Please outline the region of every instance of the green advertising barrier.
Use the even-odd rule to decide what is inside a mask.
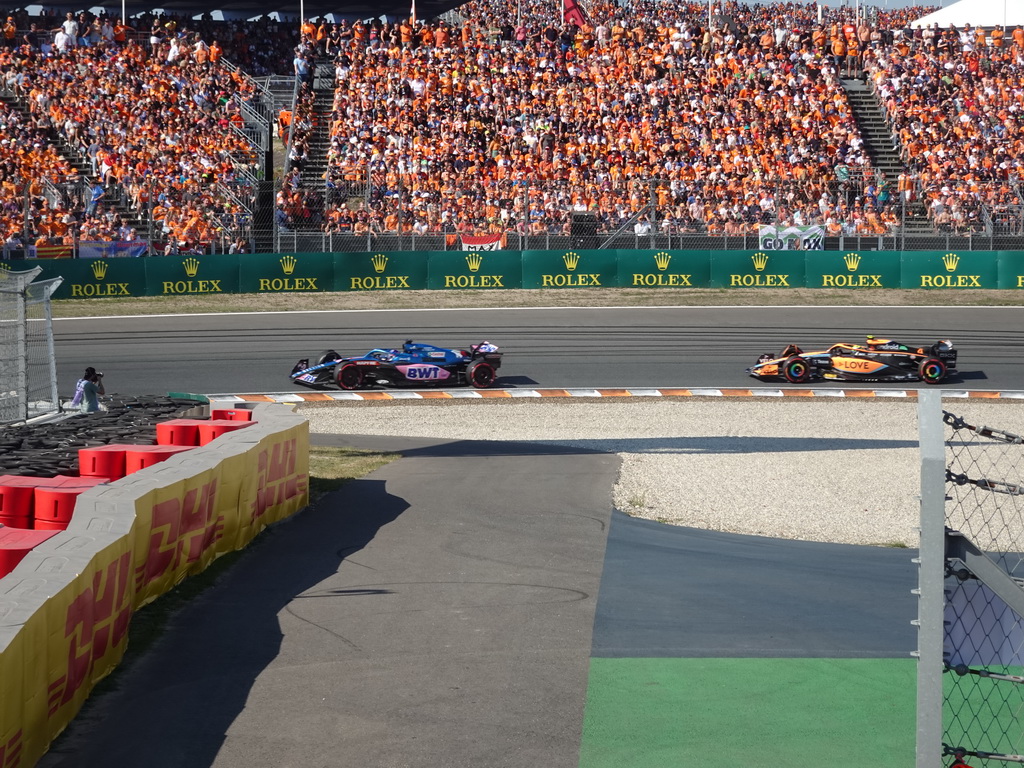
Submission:
[[[381,253],[334,253],[334,291],[344,291],[417,290],[427,288],[428,260],[428,251],[402,251]]]
[[[545,288],[618,287],[618,252],[614,250],[569,250],[565,251],[522,251],[522,287],[530,289]]]
[[[298,254],[255,254],[239,256],[239,292],[244,293],[289,292],[321,292],[334,290],[334,254],[302,253]]]
[[[1024,289],[1024,251],[847,251],[568,250],[564,251],[420,251],[317,254],[257,254],[94,259],[34,259],[0,261],[0,269],[22,271],[41,266],[43,279],[61,276],[64,281],[53,298],[59,299],[243,293],[344,291],[605,287],[642,288],[787,288]]]
[[[430,252],[428,260],[428,275],[427,288],[432,289],[516,289],[522,287],[522,252],[518,251],[464,251]]]
[[[950,252],[934,251],[910,252],[902,252],[901,264],[902,272],[902,287],[906,289],[985,289],[993,289],[998,287],[998,277],[997,254],[993,252],[971,251]]]
[[[900,252],[879,251],[851,251],[847,252],[815,251],[805,251],[805,284],[809,288],[900,288],[902,284]]]
[[[708,288],[711,282],[710,251],[649,251],[619,250],[618,255],[618,285],[622,287],[645,288]]]
[[[1000,251],[996,254],[998,277],[998,287],[1002,289],[1024,289],[1024,251]]]
[[[711,263],[711,273],[710,288],[788,288],[805,286],[805,258],[807,251],[710,251]]]
[[[213,255],[201,256],[178,256],[152,257],[141,260],[145,265],[148,296],[172,295],[197,295],[239,292],[239,255]]]
[[[32,259],[2,262],[0,266],[18,271],[40,267],[42,272],[38,280],[50,279],[59,276],[64,280],[54,294],[53,299],[108,298],[113,297],[137,297],[147,295],[146,269],[142,259],[131,258],[91,259]]]

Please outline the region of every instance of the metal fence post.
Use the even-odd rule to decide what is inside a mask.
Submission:
[[[945,466],[941,392],[918,390],[918,420],[921,463],[920,530],[920,546],[918,558],[918,617],[916,623],[918,631],[917,666],[917,700],[916,768],[934,768],[941,761],[942,741],[944,617],[945,531]]]

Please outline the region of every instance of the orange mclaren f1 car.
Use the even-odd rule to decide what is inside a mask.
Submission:
[[[914,347],[869,335],[864,344],[838,343],[825,350],[805,352],[795,345],[788,345],[778,355],[767,353],[760,356],[756,364],[747,370],[751,376],[766,380],[781,379],[790,383],[799,384],[818,379],[871,382],[904,381],[920,381],[932,385],[941,383],[957,365],[957,351],[950,340],[941,340],[927,347]]]

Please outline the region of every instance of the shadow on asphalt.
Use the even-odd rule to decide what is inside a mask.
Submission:
[[[742,454],[918,448],[917,440],[892,440],[831,437],[738,437],[734,436],[653,438],[575,439],[568,445],[538,441],[522,441],[512,442],[467,440],[443,441],[424,438],[395,438],[383,436],[312,434],[311,445],[357,447],[363,449],[397,452],[405,456],[425,456],[448,457],[489,455],[494,456],[561,455],[580,452],[619,453]]]
[[[214,583],[180,612],[169,617],[163,636],[154,645],[116,671],[112,689],[94,697],[40,762],[38,768],[102,765],[156,768],[203,768],[214,764],[229,728],[247,706],[254,682],[280,652],[281,644],[280,615],[291,602],[335,575],[342,561],[363,549],[380,531],[409,508],[405,500],[387,493],[384,481],[365,479],[346,484],[344,506],[332,500],[337,494],[326,495],[313,507],[263,533]],[[344,594],[382,594],[377,590],[350,590]]]

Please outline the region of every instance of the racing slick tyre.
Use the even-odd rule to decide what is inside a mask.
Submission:
[[[785,360],[781,367],[781,371],[786,381],[790,383],[805,383],[810,379],[811,371],[810,365],[805,358],[798,356],[791,356]]]
[[[363,372],[360,367],[352,363],[347,363],[339,367],[336,374],[336,380],[339,387],[344,390],[354,390],[360,388],[363,384]]]
[[[326,350],[315,361],[314,365],[319,365],[341,359],[341,356],[335,350]]]
[[[947,367],[943,361],[937,358],[927,358],[920,363],[918,371],[921,380],[927,384],[933,385],[941,383],[945,379],[947,372]]]
[[[478,361],[471,364],[466,371],[466,377],[467,383],[471,384],[474,388],[482,389],[491,387],[496,381],[496,372],[493,366],[489,363],[485,361]]]

